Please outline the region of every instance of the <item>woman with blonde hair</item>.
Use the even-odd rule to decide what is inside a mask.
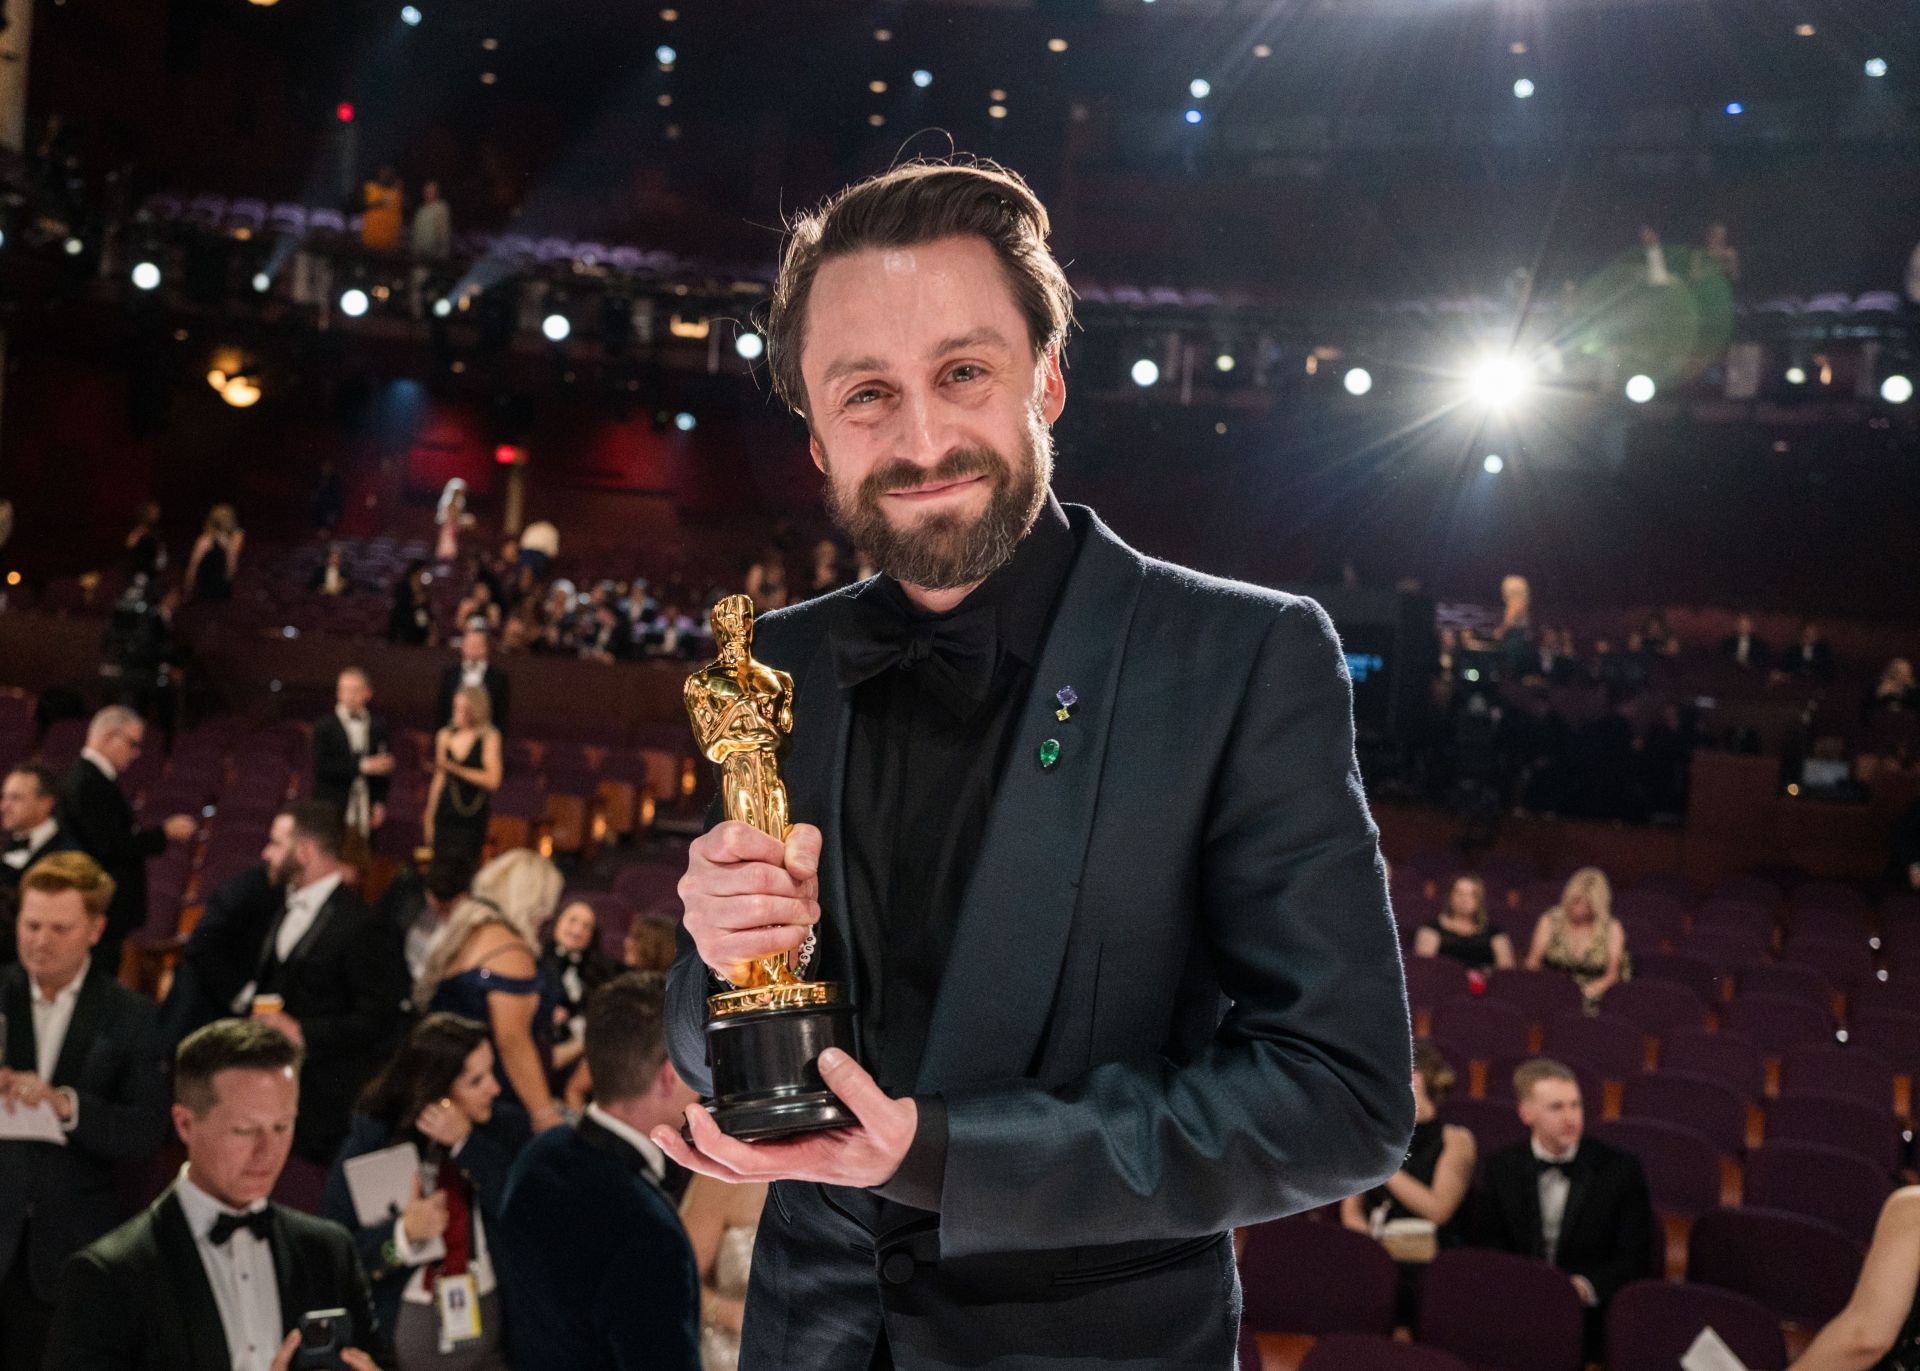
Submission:
[[[1596,1005],[1608,989],[1631,976],[1623,926],[1611,916],[1611,889],[1606,875],[1597,867],[1584,867],[1574,872],[1565,885],[1560,902],[1538,919],[1525,965],[1529,970],[1547,969],[1570,975],[1579,983],[1590,1008]]]
[[[499,1107],[510,1113],[522,1109],[536,1132],[565,1122],[548,1086],[545,1044],[553,1007],[542,990],[536,950],[538,931],[556,909],[565,881],[551,862],[529,849],[513,849],[492,860],[475,878],[470,895],[459,902],[429,950],[414,995],[414,1006],[426,1012],[450,1012],[487,1023],[495,1053],[495,1067],[505,1088]]]
[[[1509,934],[1491,926],[1486,906],[1486,889],[1482,879],[1470,873],[1454,877],[1445,907],[1429,923],[1416,930],[1412,950],[1415,957],[1447,957],[1479,972],[1512,969],[1517,962]]]
[[[484,847],[489,826],[491,794],[499,788],[503,774],[501,734],[491,724],[491,701],[484,688],[466,685],[454,693],[450,723],[436,732],[433,746],[434,772],[423,813],[423,836],[436,855],[464,856],[477,863]]]
[[[213,507],[192,550],[185,575],[190,598],[195,603],[229,601],[232,596],[232,587],[245,537],[233,506],[223,503]]]
[[[435,518],[438,531],[435,554],[436,563],[451,564],[458,559],[460,534],[475,523],[473,516],[467,512],[467,483],[461,478],[455,477],[448,481],[438,501]]]

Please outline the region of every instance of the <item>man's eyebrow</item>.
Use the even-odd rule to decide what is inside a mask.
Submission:
[[[993,345],[1007,350],[1011,346],[999,331],[990,327],[984,327],[942,340],[933,350],[933,355],[937,356],[987,345]]]
[[[822,385],[830,384],[847,375],[867,371],[886,371],[888,366],[881,359],[871,356],[838,359],[829,366],[822,379]]]

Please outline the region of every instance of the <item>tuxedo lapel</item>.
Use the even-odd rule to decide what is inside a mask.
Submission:
[[[24,968],[17,966],[7,969],[2,1007],[8,1024],[5,1048],[5,1064],[11,1070],[29,1072],[36,1071],[37,1043],[32,1016],[28,976]]]
[[[229,1367],[231,1359],[221,1316],[183,1210],[171,1188],[150,1210],[163,1270],[157,1274],[173,1288],[192,1367]]]
[[[841,688],[834,667],[831,624],[820,640],[807,669],[805,694],[796,683],[796,711],[803,709],[802,698],[815,698],[818,707],[808,711],[807,742],[819,744],[817,758],[811,747],[804,770],[817,810],[793,809],[798,819],[816,823],[822,828],[821,891],[822,919],[827,935],[839,941],[838,955],[835,961],[849,1000],[857,1006],[862,1002],[861,963],[856,948],[879,946],[878,911],[863,910],[857,924],[848,905],[844,813],[847,760],[853,718],[852,691]],[[870,580],[855,588],[849,598],[871,592],[876,582]],[[850,612],[846,603],[835,603],[832,613],[840,615]],[[795,749],[798,754],[803,734],[796,722]]]
[[[291,1330],[306,1311],[304,1304],[304,1282],[295,1278],[304,1274],[298,1270],[298,1256],[290,1239],[285,1222],[278,1205],[270,1204],[268,1210],[272,1217],[269,1239],[279,1297],[283,1331]]]
[[[1562,1219],[1558,1246],[1561,1253],[1568,1249],[1582,1214],[1590,1202],[1598,1179],[1590,1152],[1583,1148],[1584,1155],[1577,1157],[1570,1170],[1568,1196]]]
[[[936,999],[916,1090],[922,1093],[1026,1071],[1052,1006],[1090,837],[1126,644],[1143,575],[1141,561],[1089,512],[1075,508],[1075,522],[1087,525],[1026,698],[1012,722],[1007,759],[972,875],[960,905],[947,967]],[[1069,721],[1057,721],[1055,693],[1070,685],[1079,697]],[[1044,768],[1039,760],[1042,743],[1058,740],[1058,761]]]
[[[298,961],[309,954],[336,910],[336,906],[346,888],[344,882],[332,891],[284,960],[283,965]],[[280,924],[276,921],[273,937],[277,939]],[[286,916],[283,909],[282,920]]]
[[[1510,1197],[1518,1217],[1517,1232],[1529,1238],[1531,1255],[1544,1259],[1546,1247],[1543,1220],[1539,1200],[1539,1182],[1532,1166],[1532,1154],[1530,1150],[1524,1155],[1511,1186]]]
[[[89,967],[81,984],[66,1034],[62,1041],[60,1054],[54,1066],[50,1084],[72,1086],[78,1083],[77,1078],[90,1048],[97,1039],[108,1007],[109,991],[104,967],[96,964]]]

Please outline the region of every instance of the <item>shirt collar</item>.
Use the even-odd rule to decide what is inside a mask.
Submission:
[[[54,1006],[75,1001],[91,967],[91,954],[85,959],[79,972],[59,991],[50,997],[44,995],[38,982],[30,974],[28,978],[31,998],[35,1003]]]
[[[1536,1138],[1529,1138],[1532,1155],[1539,1161],[1564,1165],[1573,1162],[1577,1156],[1579,1148],[1578,1142],[1563,1155],[1556,1156],[1546,1151]]]
[[[896,579],[882,574],[876,582],[878,592],[909,618],[924,623],[990,605],[994,611],[1001,646],[1026,665],[1036,661],[1055,602],[1078,550],[1078,540],[1057,497],[1050,490],[1033,526],[1007,563],[994,572],[958,605],[940,614],[930,614],[913,605]]]
[[[288,908],[300,907],[316,910],[325,904],[342,882],[343,873],[335,871],[304,886],[289,891],[287,897]]]
[[[639,1154],[652,1180],[657,1184],[663,1184],[666,1176],[665,1156],[659,1147],[641,1132],[613,1115],[596,1103],[589,1103],[586,1116],[630,1146]]]
[[[90,747],[83,747],[81,756],[92,764],[98,769],[110,780],[117,780],[118,774],[117,768],[102,754]]]
[[[336,705],[335,713],[337,718],[345,725],[356,723],[365,724],[370,721],[370,713],[364,710],[357,718],[343,706]]]
[[[189,1164],[183,1163],[175,1185],[175,1194],[182,1208],[192,1235],[196,1241],[205,1240],[219,1216],[255,1213],[264,1210],[269,1202],[264,1198],[256,1201],[241,1210],[235,1210],[225,1205],[196,1184],[190,1177]]]
[[[56,816],[50,815],[47,819],[27,830],[24,836],[30,851],[36,851],[52,839],[58,828],[58,820]]]

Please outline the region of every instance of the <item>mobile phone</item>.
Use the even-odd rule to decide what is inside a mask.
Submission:
[[[345,1371],[346,1365],[341,1354],[351,1343],[352,1325],[347,1310],[337,1308],[305,1312],[298,1321],[300,1343],[293,1356],[291,1364],[293,1371]]]

